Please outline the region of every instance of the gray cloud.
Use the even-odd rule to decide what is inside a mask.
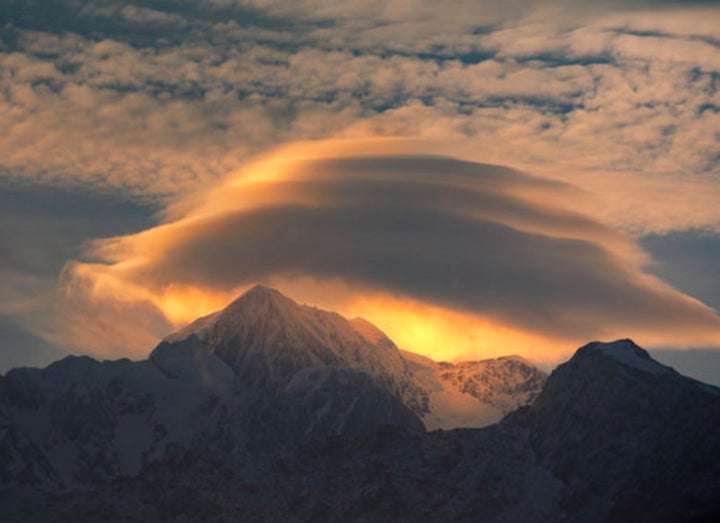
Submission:
[[[720,386],[720,350],[716,349],[679,350],[665,349],[657,349],[651,351],[652,356],[662,363],[671,366],[680,373],[716,386]]]
[[[716,309],[720,311],[720,267],[718,263],[720,256],[720,235],[710,231],[696,230],[682,231],[663,235],[650,235],[640,239],[640,243],[652,256],[652,263],[648,266],[649,271],[692,296],[696,297]]]
[[[25,329],[17,325],[10,319],[0,315],[0,332],[2,332],[2,345],[0,349],[0,373],[4,373],[11,368],[18,366],[44,366],[65,355],[65,353],[46,341],[31,334]]]
[[[92,338],[95,353],[118,354],[124,342],[152,344],[154,338],[147,333],[161,334],[168,326],[160,315],[135,318],[135,325],[142,325],[142,332],[133,332],[133,323],[123,324],[121,318],[129,318],[128,309],[116,308],[117,315],[89,321],[93,311],[84,308],[87,304],[65,299],[57,294],[58,278],[67,260],[80,255],[87,237],[126,234],[152,226],[155,208],[140,205],[112,196],[85,191],[69,191],[56,188],[21,185],[2,185],[0,189],[0,317],[0,372],[13,365],[45,364],[68,351],[88,350],[86,339]]]

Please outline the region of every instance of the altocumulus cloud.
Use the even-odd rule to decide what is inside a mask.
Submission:
[[[649,343],[690,344],[720,342],[720,318],[712,309],[638,270],[645,257],[628,238],[561,203],[581,196],[575,188],[502,167],[419,153],[420,147],[408,144],[307,144],[284,150],[249,167],[206,192],[178,202],[168,210],[166,223],[138,234],[98,241],[88,254],[91,262],[76,262],[66,267],[65,282],[70,295],[98,303],[137,303],[165,313],[170,320],[184,320],[220,306],[233,293],[259,280],[292,288],[295,281],[305,282],[295,296],[302,299],[321,292],[323,285],[342,285],[356,294],[383,295],[473,316],[493,324],[547,338],[578,341],[621,334],[632,335]],[[347,295],[330,304],[348,309]],[[384,154],[368,152],[385,148]]]
[[[202,2],[26,1],[7,1],[0,37],[0,116],[5,124],[0,139],[2,177],[40,183],[91,186],[147,199],[162,199],[206,185],[239,168],[246,158],[284,142],[342,136],[385,135],[453,141],[466,157],[473,150],[477,159],[565,179],[598,195],[592,210],[619,227],[639,233],[719,226],[718,141],[717,65],[720,61],[717,34],[720,12],[712,2],[676,2],[456,1],[440,9],[431,1],[359,2],[295,2],[208,0]],[[632,206],[624,195],[633,192]]]

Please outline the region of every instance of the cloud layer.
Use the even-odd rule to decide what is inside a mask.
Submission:
[[[343,136],[390,135],[452,142],[477,161],[508,165],[569,181],[595,194],[592,212],[633,233],[663,232],[691,227],[718,228],[719,166],[718,79],[720,10],[710,2],[454,2],[441,10],[431,1],[361,2],[274,2],[257,1],[152,2],[48,2],[9,2],[0,40],[0,115],[6,128],[0,137],[0,176],[37,183],[86,185],[148,199],[168,198],[203,186],[237,169],[251,155],[289,141]]]
[[[88,255],[94,262],[72,264],[65,273],[70,290],[79,281],[90,300],[151,303],[173,320],[182,321],[218,308],[237,291],[257,281],[272,282],[295,290],[295,297],[315,303],[324,286],[342,285],[348,295],[324,296],[325,304],[353,313],[353,299],[365,294],[433,307],[474,318],[480,322],[547,339],[580,341],[628,334],[650,343],[708,343],[720,341],[720,317],[709,308],[640,271],[645,256],[627,237],[558,202],[571,200],[578,192],[566,184],[533,177],[511,169],[438,156],[407,152],[414,147],[406,142],[401,153],[376,155],[372,143],[364,142],[322,154],[322,145],[303,145],[284,150],[239,172],[215,188],[174,205],[167,223],[138,234],[98,241]],[[470,351],[470,346],[456,347],[456,354]]]

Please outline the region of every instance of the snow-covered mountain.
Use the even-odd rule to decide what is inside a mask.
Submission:
[[[126,360],[99,362],[87,357],[68,357],[43,369],[14,369],[0,379],[1,486],[27,485],[78,488],[120,476],[136,474],[149,463],[197,448],[221,454],[229,452],[238,459],[260,452],[270,452],[333,435],[362,436],[380,425],[397,425],[420,430],[423,426],[417,415],[423,413],[427,403],[425,392],[417,386],[404,359],[394,345],[373,345],[340,315],[297,304],[274,290],[257,285],[222,311],[197,321],[159,344],[145,361],[133,362]]]
[[[403,351],[403,355],[407,361],[419,386],[428,394],[428,409],[422,418],[427,429],[480,428],[496,423],[506,414],[533,401],[540,392],[547,378],[545,373],[522,358],[515,356],[509,356],[491,359],[455,363],[437,362],[425,357]]]
[[[405,359],[393,342],[372,324],[359,318],[349,321],[337,314],[297,304],[277,291],[257,285],[223,310],[203,318],[169,336],[152,351],[148,360],[136,362],[125,360],[100,362],[88,357],[68,357],[43,369],[14,369],[0,379],[0,448],[4,460],[0,480],[3,485],[43,485],[49,488],[80,488],[119,476],[135,474],[151,462],[172,457],[187,450],[200,448],[220,453],[230,451],[238,460],[249,453],[270,451],[338,434],[360,437],[385,424],[422,429],[421,419],[431,427],[483,426],[500,419],[497,411],[489,419],[482,403],[469,395],[464,395],[469,422],[463,425],[442,412],[453,404],[429,403],[437,384],[424,379],[414,363]],[[436,417],[444,418],[445,424],[431,424]]]
[[[513,413],[506,419],[506,423],[527,428],[532,436],[532,446],[539,463],[564,483],[563,501],[574,516],[572,521],[685,521],[689,514],[715,511],[715,522],[720,512],[720,389],[681,375],[672,369],[659,363],[630,339],[608,343],[590,343],[579,349],[573,357],[553,372],[540,395],[531,406]]]
[[[98,361],[85,357],[68,357],[43,369],[15,369],[0,378],[0,507],[3,521],[318,521],[617,521],[683,521],[695,516],[720,514],[720,389],[691,380],[658,363],[630,340],[586,345],[549,377],[518,357],[449,364],[400,351],[389,338],[371,323],[297,304],[276,291],[258,285],[223,310],[199,320],[162,341],[146,361]],[[425,428],[482,427],[426,432]]]
[[[497,422],[507,413],[532,402],[540,392],[548,375],[519,356],[509,356],[492,359],[452,363],[446,362],[436,362],[427,357],[401,349],[401,354],[412,376],[413,381],[424,394],[424,408],[418,412],[427,429],[481,428]],[[350,321],[354,328],[373,344],[391,350],[396,348],[394,342],[378,328],[363,318],[356,318]]]
[[[22,471],[16,474],[2,475],[3,487],[22,485],[58,486],[73,489],[96,484],[118,476],[137,474],[148,462],[166,458],[194,444],[204,432],[210,431],[220,417],[220,412],[212,408],[231,386],[231,377],[226,374],[224,382],[216,377],[206,383],[201,375],[206,370],[199,364],[196,376],[189,376],[182,380],[170,379],[149,361],[133,362],[126,360],[99,362],[87,357],[68,357],[43,369],[14,369],[0,379],[1,430],[4,435],[1,444],[7,448],[2,454],[2,469]]]
[[[317,379],[328,379],[330,370],[339,368],[362,373],[370,377],[375,385],[398,397],[418,415],[426,409],[424,394],[416,385],[401,354],[392,342],[374,342],[361,334],[356,327],[362,320],[355,320],[355,325],[336,313],[298,304],[278,291],[258,284],[219,312],[198,320],[179,332],[170,336],[151,354],[150,359],[161,368],[167,367],[167,358],[173,358],[177,347],[194,339],[209,353],[216,356],[233,370],[239,386],[268,388],[276,390],[288,388],[297,392],[317,386]],[[366,321],[368,328],[375,328]]]
[[[253,469],[214,459],[206,453],[190,453],[151,464],[135,477],[123,477],[90,491],[57,498],[48,502],[53,514],[62,514],[66,521],[139,521],[378,522],[504,522],[573,523],[653,521],[659,523],[717,521],[720,513],[720,389],[690,380],[655,362],[631,342],[622,340],[609,344],[591,344],[579,350],[571,360],[553,372],[539,398],[531,405],[513,412],[500,423],[481,429],[421,432],[399,427],[380,427],[363,439],[339,437],[317,442]]]

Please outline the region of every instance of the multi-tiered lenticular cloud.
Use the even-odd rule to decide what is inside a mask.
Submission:
[[[65,278],[71,291],[83,283],[84,294],[94,300],[138,301],[160,309],[170,320],[181,321],[220,307],[235,291],[260,280],[286,288],[296,288],[296,297],[353,312],[352,296],[375,296],[455,314],[517,333],[561,340],[580,340],[621,334],[682,344],[720,340],[720,319],[712,309],[640,271],[645,255],[625,236],[572,209],[571,203],[583,195],[571,186],[498,166],[421,153],[417,145],[364,142],[359,143],[307,145],[281,150],[224,181],[220,186],[177,202],[167,210],[165,223],[138,234],[98,241],[89,253],[96,261],[69,265]],[[372,318],[397,336],[389,306],[385,318]],[[457,352],[471,352],[470,339]]]

